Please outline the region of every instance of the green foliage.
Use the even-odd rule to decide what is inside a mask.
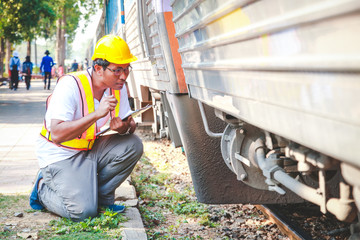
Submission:
[[[160,225],[161,223],[165,222],[166,218],[164,216],[161,212],[153,211],[150,210],[145,207],[140,206],[139,209],[143,218],[145,222],[149,228]]]
[[[200,217],[203,215],[208,213],[208,211],[205,205],[200,203],[196,201],[192,202],[188,202],[180,203],[177,204],[172,208],[173,212],[179,215],[187,215],[193,217]]]
[[[58,221],[52,220],[49,225],[52,226],[52,230],[57,234],[61,235],[64,234],[84,232],[101,233],[105,230],[105,231],[111,229],[119,227],[119,224],[126,221],[126,218],[121,214],[111,211],[107,210],[98,217],[85,219],[84,221],[80,222],[74,222],[66,218],[62,218]]]
[[[61,27],[65,29],[65,31],[68,35],[68,42],[71,43],[76,35],[76,30],[79,26],[80,19],[84,19],[86,24],[90,17],[95,14],[98,10],[102,9],[103,1],[99,0],[58,0],[57,9],[58,18],[64,19],[65,21]],[[56,27],[54,24],[54,30]]]
[[[115,238],[113,237],[112,237],[105,233],[98,233],[96,234],[88,232],[84,232],[80,233],[72,233],[64,235],[56,236],[41,236],[46,239],[57,240],[67,240],[71,239],[82,240],[96,240],[109,239],[113,239]],[[114,239],[121,239],[121,237],[117,237],[117,238]]]
[[[9,0],[7,1],[0,1],[1,14],[0,17],[0,36],[4,37],[13,43],[19,42],[23,40],[32,40],[35,36],[40,35],[47,30],[48,23],[54,22],[56,18],[56,13],[52,5],[49,1],[43,0]]]
[[[6,195],[0,194],[0,209],[2,209],[6,208],[10,205],[12,205],[16,204],[21,201],[28,198],[28,196],[22,195]]]
[[[145,226],[148,228],[147,233],[148,239],[176,239],[171,235],[177,232],[181,222],[186,223],[189,218],[196,219],[199,225],[213,227],[218,226],[210,220],[210,215],[207,206],[196,201],[194,197],[194,192],[193,188],[189,186],[184,188],[179,192],[176,187],[176,183],[172,183],[172,178],[171,169],[157,162],[152,163],[148,158],[143,157],[138,164],[132,175],[132,180],[139,197],[145,202],[139,207]],[[177,214],[182,221],[168,227],[166,229],[156,230],[162,223],[166,222],[165,212],[171,212]],[[203,239],[199,236],[193,236],[191,237],[185,237],[180,239]]]
[[[53,220],[48,224],[52,227],[48,230],[44,230],[39,233],[39,236],[44,239],[110,239],[114,239],[115,236],[117,240],[122,238],[118,236],[121,235],[121,226],[120,224],[128,220],[124,215],[106,209],[100,216],[93,218],[88,218],[81,222],[74,222],[66,218],[62,218],[59,220]]]
[[[65,28],[65,32],[69,35],[69,41],[70,43],[75,35],[75,31],[81,18],[88,20],[90,16],[94,14],[97,10],[101,9],[103,4],[101,0],[55,0],[51,1],[45,0],[0,0],[0,37],[7,39],[12,43],[18,43],[22,41],[28,41],[41,36],[47,38],[54,36],[57,28],[56,25],[56,20],[60,19],[60,18],[65,20],[63,27]]]
[[[40,72],[40,68],[36,66],[34,66],[33,70],[33,74],[39,74]]]
[[[0,239],[5,239],[5,237],[9,237],[13,234],[9,231],[1,231],[0,234]]]

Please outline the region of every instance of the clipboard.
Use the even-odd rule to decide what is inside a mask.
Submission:
[[[126,114],[122,118],[121,117],[122,121],[126,121],[129,116],[133,116],[131,117],[134,118],[140,115],[152,107],[154,105],[146,105],[145,107],[138,109],[134,111],[131,111]],[[105,133],[110,130],[110,127],[107,128],[101,131],[96,134],[96,137],[100,135]]]
[[[122,119],[123,121],[127,120],[128,117],[131,116],[134,118],[140,115],[152,107],[154,105],[146,105],[145,107],[138,109],[137,110],[128,112]]]

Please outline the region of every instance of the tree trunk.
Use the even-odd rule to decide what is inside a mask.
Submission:
[[[31,60],[31,40],[28,40],[27,45],[27,55],[25,56],[30,56],[30,62]]]
[[[63,15],[62,18],[59,18],[56,23],[57,30],[56,31],[56,45],[55,58],[58,65],[59,67],[60,65],[64,66],[66,56],[65,41],[65,36],[66,32],[65,28],[66,24],[66,20],[65,11],[63,11]]]
[[[36,39],[34,39],[34,45],[35,59],[35,66],[38,66],[37,59],[37,50]]]
[[[0,40],[0,75],[2,79],[4,75],[4,65],[5,49],[5,40],[6,39],[2,38]]]
[[[61,63],[63,67],[65,66],[66,52],[67,51],[66,40],[65,35],[66,37],[66,28],[65,30],[66,22],[66,14],[64,10],[63,12],[63,16],[61,20],[62,22],[62,26],[63,26],[61,30],[61,35],[62,33],[61,37],[62,43],[62,59]]]
[[[6,51],[5,66],[5,72],[9,74],[9,66],[11,55],[11,44],[8,39],[7,41],[6,39]]]
[[[60,39],[61,33],[61,27],[62,29],[61,23],[61,19],[59,18],[56,22],[56,39],[55,56],[55,60],[60,66],[61,62],[61,37]]]

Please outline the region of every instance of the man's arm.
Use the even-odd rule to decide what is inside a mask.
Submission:
[[[13,60],[13,58],[10,58],[9,69],[12,70]]]
[[[44,64],[43,58],[41,62],[40,69],[39,67],[40,72],[42,72],[42,68]]]
[[[51,133],[52,141],[57,144],[74,139],[79,136],[89,128],[93,124],[99,119],[106,116],[109,112],[115,109],[117,102],[116,98],[113,96],[107,96],[102,99],[99,106],[97,110],[77,120],[71,121],[65,121],[57,119],[51,119]]]

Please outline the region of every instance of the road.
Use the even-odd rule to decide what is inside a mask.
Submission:
[[[32,187],[32,183],[39,168],[35,153],[35,144],[41,128],[45,111],[45,102],[48,95],[51,94],[51,90],[44,90],[42,80],[33,80],[31,86],[30,90],[26,90],[25,83],[20,81],[18,91],[9,90],[8,86],[0,86],[0,193],[29,193]],[[56,81],[53,79],[53,86]]]

